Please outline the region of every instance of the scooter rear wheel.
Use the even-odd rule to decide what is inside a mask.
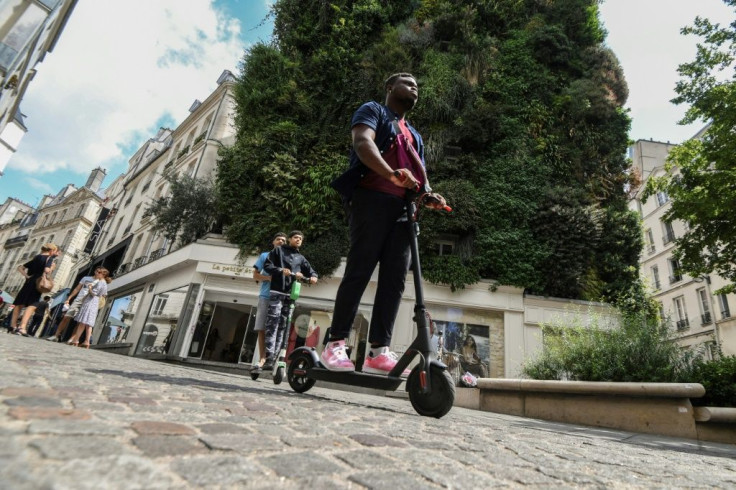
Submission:
[[[313,387],[316,381],[307,376],[306,371],[314,367],[314,362],[310,354],[304,353],[300,353],[293,358],[288,368],[288,381],[292,389],[298,393],[304,393]]]
[[[407,380],[407,389],[411,403],[416,412],[421,415],[431,417],[440,418],[448,413],[453,406],[455,395],[455,386],[451,375],[444,369],[438,366],[432,365],[430,368],[431,392],[427,394],[422,393],[420,379],[421,368],[417,366],[412,370]]]
[[[274,375],[273,376],[273,381],[275,385],[280,385],[283,380],[285,376],[285,368],[283,367],[278,367]]]

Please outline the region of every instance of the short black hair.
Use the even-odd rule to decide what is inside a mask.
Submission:
[[[273,241],[280,237],[282,237],[286,238],[286,234],[283,232],[278,232],[273,236],[272,241]]]
[[[410,73],[406,72],[401,72],[390,75],[385,81],[384,84],[384,90],[395,83],[397,79],[402,78],[411,78],[416,80],[416,77]]]
[[[299,230],[291,230],[293,231],[289,232],[288,237],[289,239],[297,235],[302,236],[300,237],[304,238],[304,234]]]
[[[42,298],[47,301],[51,299],[51,297],[47,295]]]

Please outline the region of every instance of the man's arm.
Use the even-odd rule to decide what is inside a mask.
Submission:
[[[76,297],[80,291],[82,287],[82,283],[80,282],[70,294],[65,302],[65,304],[69,304],[72,300],[72,298]]]
[[[261,274],[260,270],[263,268],[265,261],[265,257],[262,261],[260,255],[259,258],[254,265],[253,278],[258,281],[271,281],[271,276],[269,275]]]
[[[358,124],[352,127],[352,135],[353,147],[358,157],[362,163],[382,177],[390,181],[397,186],[411,189],[416,187],[419,183],[409,169],[398,169],[399,175],[395,175],[394,171],[382,157],[380,151],[375,143],[375,131],[368,126],[363,124]]]

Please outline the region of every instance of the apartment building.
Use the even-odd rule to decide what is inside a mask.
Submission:
[[[644,189],[647,179],[665,174],[664,166],[669,153],[676,145],[649,140],[639,140],[629,149],[633,164],[642,177],[642,185],[630,203],[630,208],[640,213],[643,223],[645,245],[640,258],[641,273],[651,288],[654,298],[659,302],[662,316],[671,321],[678,340],[685,347],[703,349],[707,356],[712,356],[718,346],[727,354],[736,354],[736,318],[732,309],[736,307],[736,294],[720,295],[714,293],[729,282],[714,274],[704,277],[691,277],[683,273],[674,253],[674,241],[686,231],[686,224],[680,221],[668,222],[662,218],[671,205],[669,196],[662,192],[643,200]],[[694,138],[702,137],[702,130]]]
[[[24,280],[20,274],[15,273],[17,266],[26,262],[40,252],[41,245],[45,243],[56,243],[64,253],[57,259],[57,266],[54,272],[54,292],[65,287],[70,280],[76,265],[84,255],[85,249],[90,250],[88,243],[91,238],[91,233],[102,211],[104,198],[99,192],[105,173],[104,169],[98,168],[92,171],[84,187],[78,188],[71,184],[64,186],[56,195],[44,197],[39,208],[22,220],[4,242],[4,249],[0,256],[0,287],[14,296],[21,288]]]
[[[27,131],[20,105],[29,83],[36,74],[36,65],[42,61],[47,53],[52,51],[78,0],[2,0],[0,4],[0,176]]]

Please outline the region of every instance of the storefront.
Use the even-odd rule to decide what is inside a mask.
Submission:
[[[238,266],[236,248],[216,239],[198,241],[115,279],[110,286],[109,306],[100,317],[94,335],[98,344],[131,343],[130,355],[151,358],[247,367],[258,360],[257,335],[253,329],[257,308],[260,284],[252,279],[254,256]],[[484,377],[518,377],[523,360],[540,348],[539,324],[567,308],[568,301],[524,297],[520,289],[508,287],[493,287],[486,281],[453,292],[448,287],[425,284],[425,302],[436,326],[435,341],[442,333],[443,345],[443,360],[456,380],[465,372]],[[305,287],[292,316],[293,330],[289,346],[309,345],[321,350],[331,319],[334,299],[342,274],[341,267],[333,277],[320,280],[317,285]],[[366,346],[376,281],[370,281],[347,342],[352,360],[360,367],[367,352]],[[398,353],[404,352],[413,340],[416,330],[413,319],[414,291],[409,286],[400,305],[391,349]],[[410,276],[406,285],[413,284]]]

